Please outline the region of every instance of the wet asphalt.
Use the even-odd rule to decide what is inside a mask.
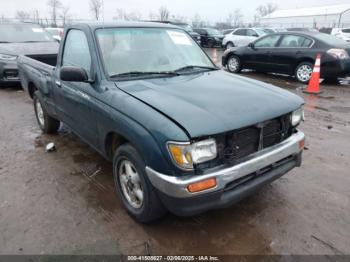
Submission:
[[[18,87],[0,88],[0,254],[208,254],[350,254],[350,82],[346,80],[337,85],[321,84],[322,94],[317,96],[303,94],[301,90],[302,86],[289,77],[251,72],[246,72],[241,75],[273,84],[302,96],[305,100],[306,121],[300,127],[307,137],[302,167],[296,169],[237,204],[227,209],[211,211],[195,217],[181,218],[169,214],[163,219],[149,225],[137,224],[127,214],[114,191],[111,164],[79,139],[64,125],[56,135],[43,135],[36,124],[31,99]],[[207,53],[220,65],[221,51],[208,48]],[[57,151],[50,153],[45,152],[45,144],[54,141]]]

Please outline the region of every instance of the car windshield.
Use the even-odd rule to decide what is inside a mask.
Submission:
[[[55,40],[41,27],[37,25],[31,24],[0,24],[0,42],[7,42],[11,43],[16,42],[14,43],[23,42],[51,42]]]
[[[266,29],[262,29],[256,28],[254,30],[260,35],[258,36],[262,36],[267,34],[269,33],[264,30]]]
[[[218,30],[211,28],[206,28],[206,32],[207,30],[208,34],[213,35],[221,35],[221,34]]]
[[[266,33],[270,34],[274,33],[274,30],[268,28],[264,28],[263,31]]]
[[[340,45],[339,46],[349,45],[346,41],[335,36],[326,34],[325,33],[322,33],[315,35],[316,38],[324,42],[329,45],[334,46]]]
[[[183,30],[163,28],[106,28],[96,30],[96,35],[99,45],[106,72],[110,77],[130,73],[148,73],[155,72],[160,73],[173,72],[177,70],[185,68],[195,70],[194,68],[206,67],[215,69],[215,66],[202,50]]]

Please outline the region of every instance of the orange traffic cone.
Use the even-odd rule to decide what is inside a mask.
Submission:
[[[320,78],[320,70],[321,60],[321,56],[322,55],[318,54],[317,55],[312,75],[307,88],[304,92],[310,94],[317,94],[321,93],[319,86]]]

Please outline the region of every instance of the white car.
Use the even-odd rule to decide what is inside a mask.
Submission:
[[[232,32],[226,35],[225,36],[223,40],[222,45],[227,48],[231,48],[237,46],[245,46],[247,45],[258,38],[267,34],[262,28],[237,28]]]
[[[62,39],[64,29],[62,28],[45,28],[46,31],[55,39],[59,41],[61,41],[61,37]]]
[[[331,33],[331,35],[333,35],[344,40],[348,42],[350,42],[350,28],[334,28]]]

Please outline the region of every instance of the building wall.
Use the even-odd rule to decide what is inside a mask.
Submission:
[[[263,26],[270,27],[275,27],[279,28],[280,27],[284,28],[297,27],[320,28],[325,27],[338,27],[339,15],[322,15],[320,16],[312,16],[296,17],[274,18],[263,18],[259,21]],[[340,27],[350,27],[350,10],[349,10],[343,14],[341,18]]]

